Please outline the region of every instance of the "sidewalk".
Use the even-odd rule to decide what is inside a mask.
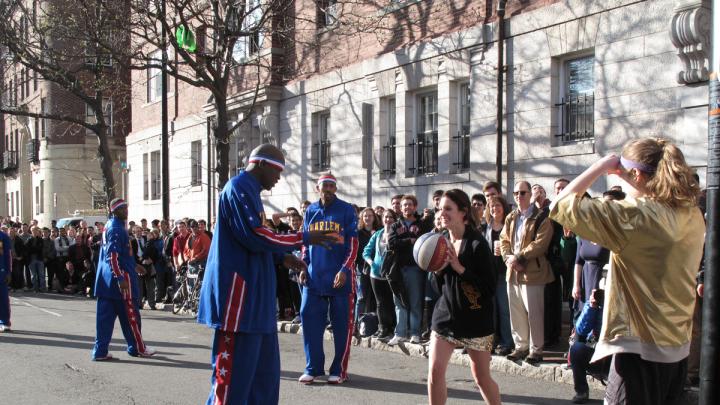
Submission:
[[[531,365],[524,362],[515,362],[508,360],[503,356],[492,355],[491,371],[522,376],[546,381],[573,385],[573,379],[572,370],[563,366],[567,364],[563,351],[545,350],[545,361],[536,366]],[[401,343],[396,346],[391,346],[375,338],[359,338],[353,337],[353,344],[359,346],[381,351],[391,352],[419,358],[428,358],[429,343],[414,344],[407,342]],[[279,333],[303,334],[301,325],[285,321],[277,321],[277,329]],[[470,366],[469,356],[457,350],[452,355],[450,362],[457,365]],[[698,394],[696,390],[687,391],[683,402],[687,405],[696,404],[698,400]],[[588,383],[592,389],[605,390],[604,384],[594,378],[588,377]],[[325,340],[332,340],[332,334],[329,330],[324,333]],[[567,346],[557,345],[558,348]]]

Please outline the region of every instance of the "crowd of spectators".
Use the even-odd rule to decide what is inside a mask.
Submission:
[[[48,227],[40,227],[34,219],[28,224],[14,221],[10,218],[4,218],[0,230],[8,234],[12,243],[12,271],[9,285],[10,291],[43,292],[78,295],[92,298],[103,232],[105,224],[97,221],[92,227],[82,220],[77,226],[56,227],[55,221]],[[131,250],[137,265],[144,302],[151,309],[156,309],[156,302],[171,302],[175,288],[175,273],[181,267],[198,268],[204,266],[209,250],[212,235],[205,220],[186,219],[175,221],[172,229],[167,221],[153,220],[148,227],[147,219],[141,219],[138,225],[133,221],[128,222]]]
[[[544,349],[558,345],[567,349],[571,366],[576,374],[576,404],[586,401],[588,388],[584,378],[595,341],[600,332],[603,269],[609,260],[609,251],[593,242],[580,238],[548,217],[550,201],[542,185],[519,181],[512,188],[513,204],[507,201],[498,182],[486,182],[481,193],[471,195],[472,226],[486,241],[492,253],[488,266],[494,273],[492,321],[494,327],[493,352],[513,360],[536,364],[543,360]],[[357,207],[359,250],[356,263],[356,321],[369,313],[377,318],[377,329],[362,334],[382,340],[391,345],[426,342],[430,339],[434,307],[441,293],[433,283],[432,274],[421,270],[413,258],[413,243],[424,233],[442,231],[438,213],[443,190],[436,190],[431,207],[421,210],[414,194],[392,196],[388,207]],[[34,220],[27,224],[4,218],[1,229],[12,240],[13,266],[9,286],[11,290],[73,294],[91,297],[104,225],[98,221],[91,227],[83,220],[77,227],[41,227]],[[205,220],[185,219],[171,222],[142,220],[128,223],[132,251],[141,274],[141,287],[144,301],[151,310],[160,302],[168,302],[172,299],[177,271],[182,266],[197,270],[205,264],[213,235]],[[301,286],[296,273],[278,264],[276,268],[278,320],[300,323]],[[264,223],[278,233],[299,232],[303,226],[303,217],[310,201],[303,201],[298,209],[289,206],[284,212],[267,214]],[[571,336],[564,335],[561,322],[563,305],[570,309],[573,321]],[[603,199],[620,200],[626,196],[618,186],[603,193]],[[570,181],[561,178],[554,182],[554,192],[557,196]],[[697,369],[691,364],[690,374],[697,376]],[[571,346],[563,346],[568,336]],[[303,251],[293,252],[300,257]]]

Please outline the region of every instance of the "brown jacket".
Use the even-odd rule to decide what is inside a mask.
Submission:
[[[520,252],[514,252],[514,246],[513,239],[516,232],[516,219],[520,214],[519,209],[513,210],[506,218],[504,227],[500,235],[501,253],[503,259],[507,260],[508,256],[515,255],[520,264],[525,264],[525,272],[506,271],[506,281],[510,282],[512,280],[517,284],[542,285],[554,281],[554,276],[546,256],[553,234],[552,222],[547,218],[540,224],[540,228],[536,232],[535,228],[537,219],[542,211],[533,206],[533,211],[523,224],[524,229]]]

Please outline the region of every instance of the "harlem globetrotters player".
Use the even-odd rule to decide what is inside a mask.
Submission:
[[[129,236],[125,222],[128,215],[127,203],[123,199],[117,198],[111,201],[110,210],[111,216],[105,228],[100,253],[94,291],[97,298],[96,339],[92,355],[93,361],[102,361],[114,359],[108,351],[108,347],[112,337],[115,319],[119,319],[122,331],[126,341],[128,354],[134,357],[149,357],[155,354],[155,349],[146,346],[141,335],[140,298],[136,264],[132,254]]]
[[[301,273],[300,281],[304,284],[300,314],[302,323],[306,365],[304,373],[299,379],[299,383],[312,384],[317,376],[325,375],[324,362],[323,337],[329,312],[330,322],[332,326],[335,350],[327,381],[330,384],[341,384],[347,380],[347,370],[354,324],[355,272],[355,262],[358,248],[357,229],[357,215],[352,205],[336,197],[337,179],[330,173],[319,176],[316,189],[319,194],[319,200],[308,207],[305,214],[304,230],[329,230],[340,233],[343,244],[333,246],[331,250],[323,247],[312,247],[306,251],[304,259],[309,266],[309,271]]]
[[[337,240],[337,235],[327,231],[301,232],[296,234],[280,235],[263,226],[262,215],[264,211],[260,196],[262,189],[271,190],[278,181],[285,165],[283,153],[274,146],[264,143],[251,152],[246,170],[231,179],[225,186],[219,196],[216,226],[208,257],[199,306],[198,321],[215,329],[212,353],[211,391],[207,401],[208,405],[239,404],[277,404],[279,399],[280,364],[276,320],[276,284],[275,263],[283,263],[286,267],[301,271],[307,267],[299,258],[287,253],[304,244],[326,244]]]

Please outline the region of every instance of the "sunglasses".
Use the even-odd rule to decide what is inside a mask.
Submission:
[[[527,194],[528,192],[529,191],[522,190],[520,191],[514,191],[513,194],[515,196],[519,196],[517,195],[523,196]]]

